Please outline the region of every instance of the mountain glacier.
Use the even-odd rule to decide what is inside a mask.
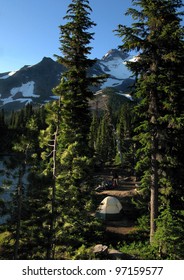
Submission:
[[[112,49],[105,55],[99,63],[100,67],[101,67],[102,71],[110,75],[110,76],[104,84],[103,84],[101,88],[112,87],[120,86],[121,85],[123,81],[130,78],[132,74],[128,69],[126,65],[126,61],[128,61],[133,58],[132,57],[125,53],[119,51],[115,49]]]

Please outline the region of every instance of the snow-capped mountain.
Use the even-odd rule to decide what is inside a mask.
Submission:
[[[65,67],[50,58],[44,57],[42,61],[37,64],[30,66],[25,66],[19,70],[14,72],[8,72],[0,74],[0,108],[4,108],[6,110],[14,110],[22,108],[25,105],[29,103],[38,104],[43,104],[55,98],[52,93],[52,89],[58,84],[62,74],[65,70]],[[131,73],[128,69],[125,62],[134,59],[126,53],[119,51],[115,49],[111,49],[107,54],[102,57],[102,59],[98,59],[95,65],[89,70],[89,74],[92,76],[104,74],[108,74],[109,78],[98,88],[94,89],[95,92],[101,89],[105,89],[107,87],[113,87],[122,92],[127,92],[128,87],[133,83],[133,78]]]
[[[52,88],[58,84],[59,78],[61,74],[65,69],[63,66],[54,61],[50,58],[44,57],[42,61],[35,65],[29,66],[25,66],[19,70],[14,72],[9,72],[0,74],[0,107],[6,109],[4,110],[14,109],[14,110],[22,108],[26,104],[31,103],[40,103],[42,104],[52,99]]]
[[[102,88],[111,87],[121,87],[124,81],[131,78],[131,73],[128,69],[126,65],[126,61],[131,59],[132,57],[130,56],[126,53],[119,51],[115,49],[111,49],[99,62],[99,66],[101,67],[102,71],[110,75],[109,79],[102,85]]]

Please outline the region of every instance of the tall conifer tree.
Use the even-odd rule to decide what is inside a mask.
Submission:
[[[59,62],[65,65],[67,69],[65,73],[62,76],[61,83],[55,88],[54,93],[61,97],[61,108],[62,122],[61,122],[63,133],[62,144],[64,148],[75,141],[79,141],[82,145],[83,148],[88,146],[88,141],[87,137],[91,120],[89,112],[89,108],[88,101],[93,97],[93,93],[90,88],[90,87],[97,83],[102,82],[102,80],[97,77],[89,77],[88,70],[95,62],[95,60],[89,59],[88,56],[92,48],[88,45],[93,37],[93,33],[87,31],[96,25],[94,22],[90,20],[89,15],[92,10],[89,5],[89,1],[83,0],[73,0],[68,8],[67,15],[63,18],[67,21],[66,25],[60,26],[60,41],[61,45],[60,49],[63,56],[57,56]]]
[[[120,47],[127,50],[135,50],[139,52],[136,63],[128,63],[130,69],[138,76],[138,80],[136,84],[136,96],[141,100],[137,108],[137,112],[140,119],[140,125],[136,127],[137,139],[141,144],[139,151],[139,160],[138,165],[143,171],[144,176],[142,182],[145,181],[150,188],[150,241],[152,244],[156,228],[156,219],[158,215],[159,206],[158,201],[159,189],[162,193],[167,194],[167,198],[163,203],[166,208],[168,203],[171,203],[172,196],[176,197],[176,193],[179,192],[178,187],[180,185],[180,197],[183,184],[183,169],[184,165],[183,158],[183,145],[184,129],[183,122],[184,118],[183,77],[184,70],[183,65],[184,54],[183,33],[183,29],[180,24],[181,20],[178,9],[182,7],[182,1],[178,0],[143,0],[137,1],[132,0],[134,6],[139,6],[139,9],[130,8],[127,12],[135,21],[130,27],[119,25],[118,32],[119,36],[123,37],[123,45]]]
[[[62,75],[60,84],[53,89],[54,94],[58,96],[59,100],[58,104],[53,103],[53,107],[49,114],[50,123],[46,131],[51,141],[53,132],[55,134],[54,141],[54,149],[51,154],[55,156],[51,158],[54,170],[54,180],[52,190],[52,214],[50,228],[51,228],[50,245],[50,249],[47,257],[50,258],[54,256],[54,246],[56,243],[70,246],[76,248],[91,239],[89,227],[91,219],[87,212],[89,204],[88,200],[90,196],[91,187],[92,153],[89,147],[89,132],[91,120],[91,116],[88,102],[93,96],[92,87],[103,81],[103,77],[89,77],[88,70],[96,61],[88,58],[91,50],[89,44],[94,34],[88,31],[96,24],[88,18],[91,11],[88,0],[72,0],[72,2],[68,7],[67,13],[65,17],[66,23],[60,27],[60,39],[62,56],[57,56],[58,62],[65,65],[66,70]],[[57,122],[53,121],[52,114],[52,110],[55,117],[57,114]]]

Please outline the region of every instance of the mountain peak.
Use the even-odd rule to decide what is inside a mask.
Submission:
[[[49,57],[43,57],[42,61],[40,62],[53,62],[53,59]]]
[[[102,58],[103,61],[107,61],[112,59],[114,57],[118,57],[122,59],[123,60],[124,60],[129,57],[129,56],[130,55],[125,52],[121,50],[116,49],[112,49],[108,51]]]
[[[43,104],[52,100],[56,97],[52,93],[52,89],[57,86],[61,78],[62,73],[67,69],[61,64],[49,57],[43,57],[41,61],[36,64],[30,66],[26,65],[16,72],[12,72],[0,73],[0,107],[6,109],[4,110],[21,109],[26,104],[31,102],[35,104]],[[118,91],[127,92],[129,85],[133,83],[131,77],[132,73],[128,69],[125,61],[130,60],[130,56],[126,53],[117,49],[111,49],[102,59],[97,60],[94,66],[89,69],[89,76],[95,76],[108,74],[107,80],[101,85],[93,88],[94,92],[100,89],[103,89],[109,87],[116,88]]]

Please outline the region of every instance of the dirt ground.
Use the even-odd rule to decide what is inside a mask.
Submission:
[[[132,218],[133,212],[133,208],[131,204],[131,198],[136,197],[139,193],[139,182],[137,182],[135,176],[132,176],[128,177],[120,174],[120,176],[118,173],[118,186],[115,188],[103,190],[96,192],[97,197],[100,203],[106,196],[114,196],[119,199],[123,207],[123,214],[121,220],[117,221],[106,221],[105,223],[106,227],[106,231],[110,233],[114,233],[120,235],[125,235],[131,233],[136,230],[135,223]],[[112,170],[109,169],[104,172],[100,174],[98,174],[97,178],[102,181],[106,181],[111,182],[112,178],[111,174],[110,176]]]

